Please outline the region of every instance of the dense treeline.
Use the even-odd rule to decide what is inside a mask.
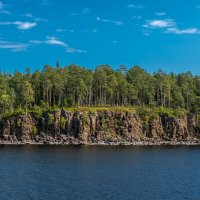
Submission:
[[[41,72],[37,71],[31,74],[30,69],[26,69],[26,73],[16,72],[13,74],[0,74],[0,112],[3,113],[19,108],[27,109],[36,106],[54,106],[63,107],[86,106],[142,106],[176,108],[184,108],[195,113],[200,112],[200,76],[194,76],[189,72],[176,75],[172,73],[167,74],[160,70],[152,74],[137,66],[127,70],[125,66],[120,66],[118,70],[113,70],[110,66],[106,65],[99,66],[94,70],[90,70],[86,68],[73,65],[61,68],[58,63],[57,66],[53,67],[46,65]]]

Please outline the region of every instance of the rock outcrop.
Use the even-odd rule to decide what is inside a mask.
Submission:
[[[27,144],[25,143],[35,144],[112,144],[174,144],[182,142],[198,143],[199,145],[200,133],[197,117],[190,115],[186,115],[175,118],[176,117],[158,116],[157,118],[146,120],[132,112],[103,111],[93,112],[72,112],[64,110],[51,112],[46,112],[38,119],[34,118],[34,116],[30,114],[25,115],[13,116],[6,119],[2,119],[0,123],[0,143]]]

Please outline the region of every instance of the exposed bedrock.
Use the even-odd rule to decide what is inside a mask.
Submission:
[[[91,112],[72,112],[65,110],[50,112],[46,112],[37,120],[32,114],[13,116],[6,119],[2,119],[0,125],[0,135],[1,141],[8,141],[12,143],[20,142],[25,143],[69,143],[116,143],[146,141],[194,141],[200,138],[200,133],[197,116],[190,115],[186,115],[175,118],[174,117],[160,116],[147,120],[134,113],[130,112],[105,111]]]

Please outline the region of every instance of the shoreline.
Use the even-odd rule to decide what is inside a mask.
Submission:
[[[60,146],[81,146],[79,145],[88,146],[200,146],[200,140],[195,140],[197,141],[157,141],[153,142],[145,141],[127,142],[94,142],[96,143],[90,142],[79,141],[73,142],[53,142],[47,141],[39,142],[29,141],[23,142],[19,141],[15,142],[4,141],[0,141],[0,145],[24,145],[37,145]]]

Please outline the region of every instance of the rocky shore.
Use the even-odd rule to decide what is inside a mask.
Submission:
[[[142,116],[140,116],[133,112],[106,111],[88,112],[73,112],[65,110],[59,110],[61,111],[48,112],[44,112],[41,116],[37,117],[32,114],[11,116],[5,119],[1,119],[0,124],[0,144],[9,144],[18,145],[27,144],[40,145],[44,144],[55,145],[135,145],[139,146],[144,145],[144,146],[163,145],[200,145],[200,133],[197,116],[193,115],[183,115],[178,117],[158,116],[153,118],[149,118]]]
[[[70,141],[62,141],[56,140],[58,141],[51,140],[53,141],[46,140],[42,141],[42,140],[38,142],[33,140],[25,141],[27,142],[21,141],[17,141],[1,140],[0,143],[0,145],[73,145],[78,146],[78,145],[97,146],[199,146],[200,144],[200,140],[192,141],[157,141],[147,142],[149,141],[139,142],[100,142],[96,143],[80,141],[76,140]]]

